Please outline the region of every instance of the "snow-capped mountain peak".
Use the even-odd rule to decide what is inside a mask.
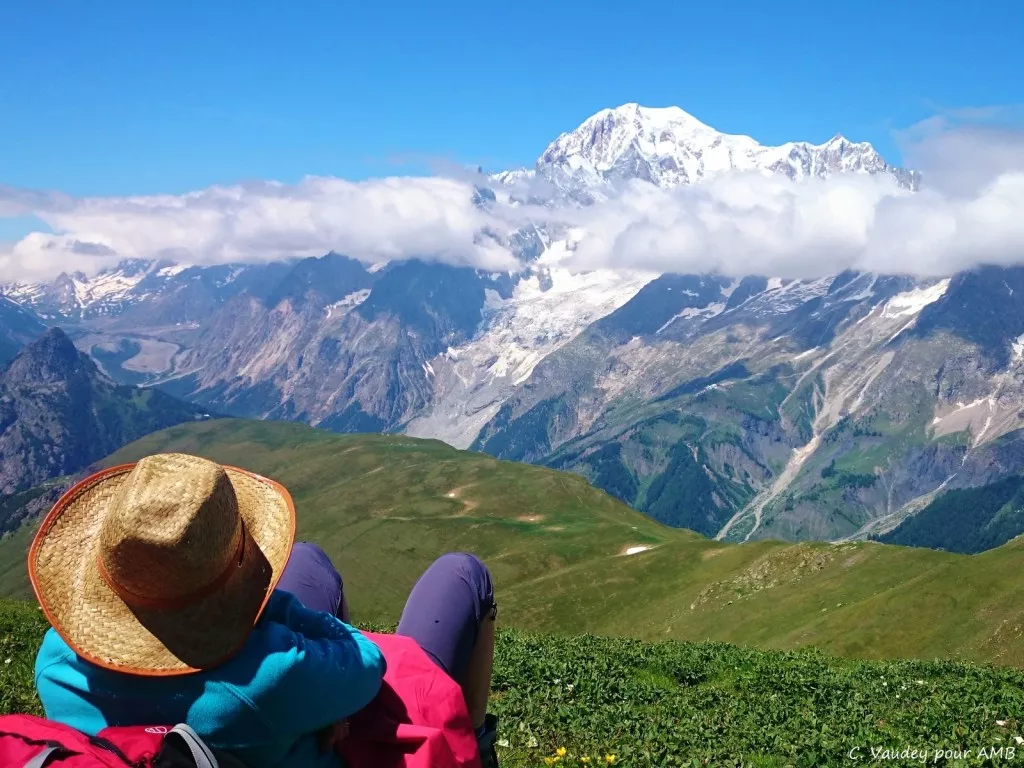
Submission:
[[[647,138],[656,141],[667,133],[676,138],[713,138],[721,134],[679,107],[673,106],[654,108],[642,106],[636,103],[629,103],[619,107],[604,109],[587,119],[576,130],[561,134],[549,147],[548,151],[562,143],[572,145],[576,139],[584,138],[596,130],[613,134],[620,142],[632,138]]]
[[[649,108],[633,102],[614,108],[601,110],[581,123],[576,129],[562,134],[548,146],[536,163],[537,173],[571,196],[586,202],[604,196],[611,185],[631,179],[642,179],[663,188],[695,183],[726,171],[737,170],[786,175],[791,178],[824,177],[838,173],[891,173],[903,186],[916,186],[916,175],[890,165],[867,142],[853,142],[838,133],[820,146],[805,142],[792,142],[777,146],[764,146],[749,136],[720,132],[678,107]],[[500,181],[507,183],[513,177],[507,173]]]

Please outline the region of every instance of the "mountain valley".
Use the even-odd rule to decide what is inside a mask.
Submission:
[[[798,143],[766,148],[748,137],[721,134],[677,108],[651,109],[629,104],[600,112],[550,144],[533,168],[497,173],[478,181],[478,206],[532,201],[552,210],[551,220],[514,232],[506,242],[520,262],[517,271],[490,273],[424,259],[368,265],[338,254],[268,263],[204,266],[132,259],[93,277],[73,273],[46,284],[8,284],[0,289],[0,335],[14,350],[47,324],[60,326],[116,382],[156,388],[210,411],[247,418],[295,420],[338,432],[390,432],[443,440],[453,446],[574,472],[659,521],[721,539],[853,540],[887,535],[948,491],[988,487],[1024,471],[1024,268],[991,266],[937,278],[847,272],[811,279],[572,268],[572,255],[588,233],[558,223],[558,209],[593,205],[627,183],[672,189],[737,171],[800,179],[846,174],[884,174],[909,191],[919,187],[919,174],[888,165],[871,146],[837,137],[821,145]],[[1015,522],[1002,529],[993,546],[1024,530]]]

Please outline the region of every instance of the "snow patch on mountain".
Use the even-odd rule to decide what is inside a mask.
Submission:
[[[246,267],[244,266],[235,266],[237,267],[232,267],[228,274],[223,279],[216,281],[216,287],[222,288],[232,283],[245,271]]]
[[[537,173],[531,169],[520,168],[511,170],[502,171],[491,175],[490,178],[496,183],[510,186],[531,181]]]
[[[949,286],[950,280],[945,279],[929,286],[916,288],[906,292],[898,294],[888,301],[883,310],[884,317],[889,318],[917,315],[928,305],[937,301],[944,296]]]
[[[180,264],[174,264],[162,268],[156,271],[155,275],[162,277],[172,277],[184,271],[190,267],[188,265]]]
[[[126,260],[112,268],[103,270],[93,277],[88,277],[82,273],[62,274],[51,283],[29,284],[12,283],[0,286],[0,294],[19,302],[37,308],[45,307],[57,309],[59,313],[68,316],[77,315],[87,310],[94,310],[96,314],[109,314],[114,305],[127,299],[143,279],[149,275],[154,263],[142,260]],[[137,300],[145,297],[135,296]]]
[[[0,295],[15,303],[20,304],[26,303],[31,305],[43,292],[45,286],[41,284],[19,283],[9,283],[4,285],[0,285]]]
[[[543,278],[535,275],[520,282],[511,299],[502,302],[495,292],[485,310],[492,312],[485,322],[486,330],[479,338],[459,350],[460,359],[483,358],[490,363],[485,369],[489,377],[510,378],[516,386],[529,377],[537,363],[580,333],[587,326],[621,306],[634,296],[654,275],[616,272],[605,270],[576,274],[556,266],[547,270]]]
[[[795,309],[810,300],[827,295],[835,276],[831,276],[815,280],[786,280],[778,278],[770,278],[765,290],[743,304],[748,311],[771,314],[782,314]]]
[[[724,311],[726,304],[723,302],[717,302],[708,305],[702,308],[687,307],[670,319],[657,329],[655,335],[660,334],[679,319],[699,318],[706,319],[716,316]]]
[[[1024,333],[1016,338],[1012,345],[1013,355],[1014,360],[1019,360],[1024,359]]]
[[[324,308],[328,320],[332,317],[340,317],[346,314],[356,307],[363,303],[370,295],[370,289],[362,289],[347,295],[338,301],[328,305]]]
[[[538,363],[576,337],[591,324],[622,306],[657,275],[647,273],[611,271],[606,270],[576,273],[557,265],[566,250],[566,241],[559,241],[549,248],[543,265],[519,281],[510,298],[502,299],[495,291],[488,291],[480,330],[474,339],[430,361],[435,388],[435,402],[428,413],[412,421],[404,431],[409,435],[434,437],[460,448],[468,447],[484,424],[492,417],[507,397],[532,374]]]
[[[83,307],[95,302],[123,297],[128,293],[145,277],[145,273],[129,276],[118,270],[101,273],[91,280],[81,281],[75,280],[76,292]]]

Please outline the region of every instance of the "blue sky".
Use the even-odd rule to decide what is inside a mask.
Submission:
[[[254,178],[294,181],[306,174],[328,174],[357,179],[400,172],[424,172],[437,158],[494,169],[531,163],[550,140],[600,108],[634,100],[649,106],[678,105],[722,131],[748,133],[766,144],[801,139],[823,142],[836,132],[873,143],[889,158],[900,159],[891,132],[944,109],[1022,102],[1024,2],[993,0],[980,6],[955,1],[644,3],[517,0],[513,2],[296,2],[189,0],[166,2],[37,3],[6,1],[0,19],[0,184],[86,195],[173,193]],[[9,220],[0,239],[34,222]]]

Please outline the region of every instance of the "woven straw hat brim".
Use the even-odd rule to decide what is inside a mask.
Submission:
[[[216,666],[234,654],[245,642],[287,564],[294,539],[295,513],[290,493],[276,482],[239,468],[223,466],[233,488],[247,534],[242,562],[218,590],[186,607],[173,610],[129,607],[101,576],[97,558],[102,520],[135,464],[115,466],[84,479],[61,497],[43,522],[29,552],[28,569],[34,591],[51,625],[77,654],[100,667],[149,677],[187,674]]]

